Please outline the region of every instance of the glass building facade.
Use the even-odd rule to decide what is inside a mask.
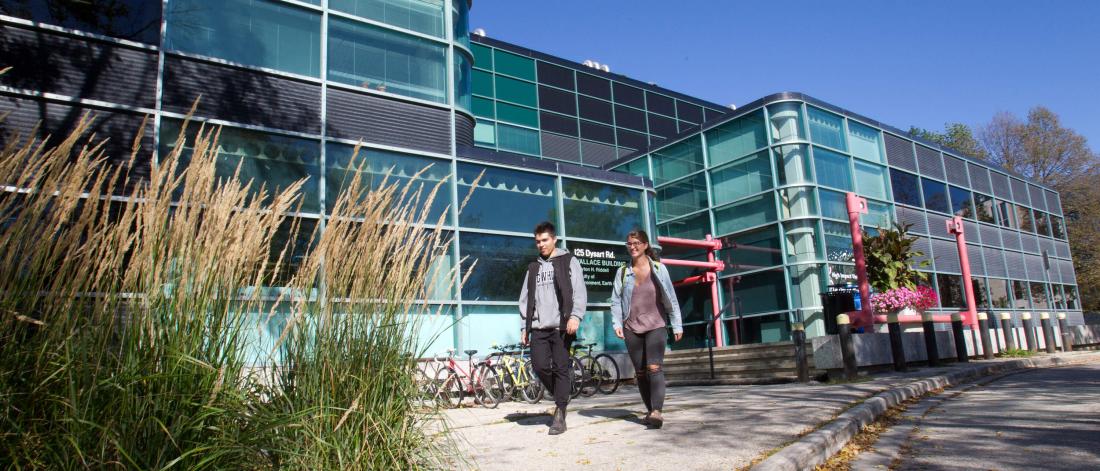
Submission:
[[[720,291],[733,308],[724,318],[728,337],[747,342],[787,339],[791,322],[805,322],[809,336],[824,334],[820,293],[830,285],[855,282],[854,268],[845,194],[852,191],[867,199],[869,212],[860,221],[868,233],[896,222],[909,226],[927,265],[928,282],[940,295],[939,312],[956,312],[965,306],[963,282],[973,283],[978,310],[996,312],[1081,310],[1058,193],[990,165],[927,142],[915,141],[896,129],[798,93],[773,95],[643,153],[611,163],[607,167],[652,179],[656,193],[656,223],[659,235],[699,239],[710,233],[724,242],[722,258],[727,264]],[[945,220],[954,216],[963,217],[972,279],[963,281],[955,238],[946,232]],[[705,324],[702,311],[689,315],[693,322],[685,328],[688,338],[701,339]]]
[[[713,233],[726,243],[722,293],[736,306],[726,323],[727,337],[746,343],[785,339],[792,319],[809,321],[811,334],[820,332],[820,292],[824,286],[853,278],[843,194],[854,190],[872,202],[866,226],[895,221],[913,224],[946,310],[960,305],[961,277],[953,245],[940,220],[955,214],[965,217],[979,307],[990,310],[1080,310],[1058,194],[1048,189],[947,150],[905,138],[900,131],[801,95],[773,96],[736,110],[469,32],[467,0],[208,0],[122,1],[115,16],[94,15],[94,3],[0,0],[0,65],[13,68],[0,77],[0,146],[10,133],[39,128],[40,134],[64,135],[84,112],[96,113],[95,135],[110,138],[105,150],[118,163],[128,163],[132,139],[142,130],[144,154],[132,164],[131,174],[145,175],[178,140],[183,119],[223,126],[219,150],[227,174],[240,165],[243,175],[277,188],[307,177],[303,207],[293,215],[306,229],[322,225],[348,173],[353,147],[362,142],[368,181],[375,185],[384,176],[442,187],[427,217],[453,236],[441,268],[476,266],[466,285],[441,280],[422,303],[444,314],[427,318],[421,336],[429,353],[518,341],[520,323],[515,304],[525,265],[535,254],[530,231],[539,220],[556,222],[562,246],[577,255],[585,267],[591,307],[581,334],[611,350],[623,348],[611,332],[608,301],[615,268],[627,259],[622,240],[630,229],[694,239]],[[701,343],[710,297],[688,289],[680,294],[690,346]],[[471,199],[461,213],[452,209],[469,194]]]

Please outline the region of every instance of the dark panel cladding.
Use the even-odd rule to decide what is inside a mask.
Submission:
[[[166,60],[164,83],[163,108],[168,111],[187,113],[196,97],[202,96],[195,115],[249,124],[307,133],[320,134],[320,86],[264,73],[169,56]]]
[[[538,100],[542,109],[553,111],[565,114],[573,115],[577,114],[576,98],[573,93],[567,92],[549,87],[540,85],[538,88]]]
[[[4,66],[12,66],[11,70],[0,77],[0,83],[6,86],[147,108],[155,108],[155,89],[157,69],[157,56],[154,52],[43,31],[35,31],[7,25],[0,25],[0,54]]]
[[[578,122],[576,118],[564,116],[543,111],[540,114],[540,122],[542,130],[578,137]]]
[[[557,135],[543,132],[541,135],[541,142],[542,154],[546,157],[571,161],[576,162],[580,162],[579,140],[575,138]]]
[[[675,116],[675,100],[666,96],[647,91],[646,94],[647,104],[647,108],[650,112],[654,112],[669,116]]]
[[[1020,180],[1013,178],[1011,181],[1012,192],[1014,201],[1021,204],[1028,205],[1030,204],[1027,184]]]
[[[969,171],[971,183],[973,189],[987,194],[992,194],[992,188],[990,184],[989,171],[984,167],[971,163],[967,164]]]
[[[1051,212],[1057,215],[1062,215],[1062,209],[1058,195],[1054,192],[1050,191],[1046,191],[1045,196],[1047,207]]]
[[[643,90],[635,87],[630,86],[620,82],[614,82],[613,86],[614,98],[614,102],[644,109],[645,105],[645,96]]]
[[[473,138],[474,128],[476,123],[475,120],[461,113],[456,113],[455,131],[456,144],[460,146],[474,146],[474,136]]]
[[[580,93],[608,100],[611,100],[611,88],[609,80],[598,77],[589,74],[577,72],[577,89]]]
[[[916,145],[917,157],[917,161],[920,171],[923,176],[929,176],[941,180],[945,179],[944,171],[940,154],[937,150],[920,145]]]
[[[885,144],[886,152],[889,164],[904,169],[916,172],[917,168],[913,151],[913,147],[911,142],[888,133],[885,133]]]
[[[537,71],[539,82],[570,90],[575,90],[574,72],[567,68],[540,61],[537,64]]]
[[[616,149],[614,146],[607,145],[589,141],[582,140],[581,143],[583,159],[583,163],[587,165],[600,166],[617,158]]]
[[[984,276],[987,274],[985,268],[985,263],[983,263],[983,257],[982,248],[978,246],[967,243],[966,248],[970,265],[972,270],[972,275]]]
[[[944,164],[947,176],[947,180],[951,183],[969,188],[970,184],[968,179],[967,164],[965,161],[948,155],[944,155]]]
[[[1005,200],[1012,200],[1011,195],[1011,190],[1009,184],[1009,178],[1003,174],[995,172],[990,172],[992,188],[994,195]]]
[[[328,93],[328,103],[327,133],[329,137],[358,140],[362,139],[366,142],[446,154],[450,153],[449,112],[441,109],[337,89],[329,88]]]
[[[986,247],[982,249],[986,266],[987,275],[992,276],[1005,277],[1007,274],[1003,256],[1000,250],[999,250]]]
[[[0,115],[9,113],[6,119],[0,122],[0,147],[4,147],[17,133],[25,140],[29,131],[42,122],[38,137],[43,138],[50,134],[53,144],[68,135],[86,112],[94,116],[93,124],[80,144],[88,143],[88,137],[94,132],[96,145],[106,139],[103,151],[112,163],[123,164],[131,158],[133,141],[146,116],[136,113],[84,108],[36,100],[5,96],[0,98]],[[150,173],[153,147],[152,117],[146,124],[141,146],[130,174],[137,179],[146,179]]]
[[[1030,195],[1030,199],[1033,207],[1046,211],[1047,207],[1043,189],[1033,185],[1028,185]]]
[[[704,108],[704,118],[706,123],[714,119],[717,119],[725,115],[726,113],[722,111],[715,110],[708,108]]]
[[[16,17],[91,33],[155,45],[159,44],[159,38],[162,2],[143,0],[114,0],[110,2],[92,1],[52,1],[0,0],[0,14]]]
[[[698,124],[703,122],[703,110],[700,106],[677,100],[676,104],[677,110],[677,117],[681,120],[688,121],[692,123]]]

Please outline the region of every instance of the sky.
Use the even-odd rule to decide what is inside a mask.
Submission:
[[[611,71],[716,103],[742,105],[781,90],[801,92],[903,130],[916,126],[941,132],[947,122],[960,122],[974,127],[988,123],[995,113],[1008,112],[1024,118],[1030,108],[1042,104],[1061,116],[1063,125],[1085,136],[1094,152],[1100,152],[1100,1],[1033,0],[828,1],[656,0],[474,0],[469,27],[486,29],[487,36],[577,62],[591,59],[610,66]]]

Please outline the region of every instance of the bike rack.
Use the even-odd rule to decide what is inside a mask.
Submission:
[[[719,306],[718,285],[718,272],[725,270],[725,264],[717,257],[716,252],[724,247],[720,239],[715,239],[712,235],[707,234],[704,240],[697,240],[667,237],[658,237],[658,241],[662,246],[666,246],[705,249],[707,253],[707,262],[662,258],[661,263],[671,266],[682,266],[696,268],[702,268],[706,270],[704,274],[690,277],[674,282],[673,285],[677,287],[706,283],[710,284],[711,297],[713,313],[708,324],[708,330],[712,327],[714,332],[715,344],[720,347],[725,345],[724,336],[722,332],[720,319],[722,310]],[[713,377],[713,354],[711,350],[711,368]],[[709,331],[707,337],[708,349],[711,346]]]

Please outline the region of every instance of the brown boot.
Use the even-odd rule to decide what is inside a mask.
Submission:
[[[565,418],[566,412],[565,407],[557,407],[555,411],[549,431],[547,435],[558,435],[565,432],[567,428]]]
[[[654,429],[660,429],[663,425],[663,417],[660,410],[654,410],[649,415],[647,424],[649,428]]]

